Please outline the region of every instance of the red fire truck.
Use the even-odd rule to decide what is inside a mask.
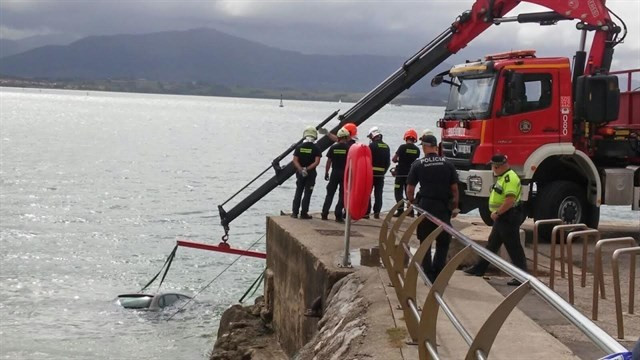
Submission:
[[[462,190],[461,209],[465,212],[478,207],[485,223],[491,222],[487,201],[494,178],[488,163],[494,153],[506,154],[512,167],[521,177],[523,186],[523,200],[527,205],[528,215],[535,219],[560,218],[569,223],[581,222],[595,228],[598,224],[600,204],[631,205],[634,210],[640,210],[640,91],[632,89],[632,74],[640,70],[621,72],[627,79],[626,89],[621,93],[618,86],[618,73],[611,72],[594,75],[574,74],[573,80],[569,58],[536,58],[534,50],[522,50],[486,56],[484,60],[458,65],[435,77],[431,84],[449,83],[451,87],[449,99],[444,116],[438,123],[442,130],[442,152],[458,169]]]
[[[623,21],[607,8],[604,0],[475,0],[471,9],[460,14],[450,26],[402,64],[400,68],[367,94],[345,113],[339,116],[340,123],[330,131],[335,134],[346,122],[360,124],[451,56],[461,50],[489,27],[509,22],[536,23],[542,26],[553,25],[560,21],[573,20],[581,36],[580,46],[572,62],[567,58],[537,58],[534,51],[526,50],[488,56],[483,60],[456,66],[434,78],[432,85],[447,83],[451,86],[450,97],[444,116],[439,122],[442,132],[442,151],[456,166],[459,172],[462,190],[461,209],[464,213],[478,207],[485,221],[490,222],[487,206],[489,191],[494,179],[487,163],[493,153],[501,152],[507,155],[513,168],[523,177],[525,205],[531,216],[537,219],[561,217],[566,222],[583,222],[593,227],[598,225],[600,204],[632,204],[634,209],[640,208],[640,93],[632,88],[632,72],[626,72],[628,88],[621,93],[618,86],[618,74],[610,71],[614,48],[623,42],[627,32]],[[222,208],[245,187],[218,207],[226,239],[230,222],[295,173],[292,163],[280,167],[280,162],[292,151],[292,147],[272,161],[272,167],[275,175],[229,210]],[[505,16],[522,1],[547,7],[550,11]],[[328,137],[323,137],[316,143],[323,152],[333,143]],[[588,56],[585,47],[588,32],[594,35]],[[319,129],[335,116],[335,112],[318,125]]]

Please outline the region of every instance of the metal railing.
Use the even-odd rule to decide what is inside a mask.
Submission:
[[[507,317],[525,295],[532,290],[558,311],[592,341],[597,346],[607,354],[627,351],[624,347],[535,277],[517,268],[493,253],[482,247],[460,232],[419,207],[407,204],[405,211],[392,223],[393,215],[405,201],[400,201],[389,211],[382,224],[379,236],[380,255],[403,310],[409,336],[418,344],[420,359],[439,359],[436,342],[436,333],[438,313],[441,309],[464,340],[470,346],[465,359],[486,359],[497,335]],[[522,283],[501,302],[486,320],[476,335],[472,337],[443,297],[444,292],[455,271],[465,258],[473,252],[487,260],[500,270]],[[444,230],[464,246],[446,265],[432,284],[422,270],[422,260],[435,239]],[[408,244],[418,225],[423,219],[428,219],[439,227],[430,233],[413,255]],[[424,284],[430,287],[422,308],[418,307],[417,296],[418,275]],[[402,224],[414,209],[421,215],[413,219],[396,243]],[[409,264],[405,272],[405,260],[408,256]]]
[[[612,257],[612,266],[614,282],[614,293],[616,309],[617,330],[618,338],[624,339],[624,327],[622,311],[619,270],[619,264],[618,259],[620,255],[629,254],[630,258],[630,274],[629,291],[628,310],[629,314],[634,314],[635,272],[635,257],[640,255],[640,246],[636,247],[632,247],[614,250]]]

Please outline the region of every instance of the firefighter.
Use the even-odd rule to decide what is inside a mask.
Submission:
[[[382,141],[383,136],[378,127],[373,126],[370,130],[368,136],[370,140],[369,148],[370,148],[372,156],[373,182],[374,202],[373,208],[374,218],[379,219],[382,206],[382,198],[384,182],[384,177],[390,165],[390,149],[388,145]],[[371,201],[370,199],[367,212],[364,218],[368,218],[371,211]]]
[[[420,152],[419,148],[415,144],[418,138],[417,133],[414,129],[408,129],[404,134],[405,144],[400,145],[392,159],[393,162],[398,164],[395,168],[395,177],[394,192],[396,203],[404,198],[406,187],[406,179],[412,164],[415,160],[419,158]],[[401,206],[393,217],[397,217],[404,212],[404,206]],[[413,217],[413,212],[409,215]]]
[[[407,198],[409,202],[414,203],[447,224],[451,225],[451,218],[456,217],[459,212],[458,205],[459,196],[457,183],[458,179],[455,167],[444,157],[438,155],[438,146],[437,139],[432,135],[424,135],[421,144],[425,156],[412,164],[407,180]],[[422,262],[423,270],[432,283],[445,266],[451,237],[448,233],[443,231],[436,239],[436,250],[432,262],[431,255],[431,248],[429,248]],[[425,218],[417,227],[417,236],[421,244],[431,232],[439,226]],[[415,186],[420,183],[420,199],[415,199]]]
[[[526,258],[520,242],[519,229],[525,217],[520,207],[521,189],[520,177],[509,166],[507,156],[502,154],[495,154],[491,160],[492,171],[498,179],[492,188],[489,199],[489,207],[493,224],[486,248],[495,253],[504,244],[513,264],[526,272]],[[489,264],[488,260],[480,259],[479,263],[463,271],[468,275],[483,276]],[[512,279],[506,284],[514,286],[521,285],[517,279]]]
[[[346,164],[346,159],[349,147],[350,133],[345,128],[341,128],[337,133],[338,142],[330,147],[327,153],[327,159],[324,178],[328,183],[326,189],[327,191],[322,210],[321,216],[323,220],[327,220],[329,211],[337,188],[339,188],[339,195],[335,210],[335,220],[338,222],[344,222],[343,217],[343,197],[344,193],[343,186],[344,171]]]
[[[342,128],[348,131],[350,135],[348,142],[349,145],[353,145],[357,140],[357,126],[353,123],[346,123]],[[338,137],[332,133],[328,132],[325,128],[322,128],[318,130],[322,134],[327,136],[334,142],[338,142]]]
[[[321,156],[321,152],[315,143],[317,136],[317,130],[312,125],[304,129],[303,135],[304,139],[302,143],[295,148],[293,158],[293,163],[296,170],[296,190],[293,201],[291,217],[296,218],[298,217],[299,210],[301,210],[300,219],[310,219],[313,217],[308,214],[311,196],[315,184],[316,174],[316,168],[319,164]]]

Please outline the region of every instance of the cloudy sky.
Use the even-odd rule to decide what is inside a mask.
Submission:
[[[276,47],[305,53],[326,54],[372,54],[408,57],[441,32],[463,11],[471,8],[472,0],[232,0],[226,1],[176,0],[0,0],[0,37],[16,39],[34,35],[59,34],[81,37],[92,35],[131,33],[144,33],[169,30],[183,30],[200,27],[208,27]],[[494,27],[487,31],[449,62],[478,58],[483,54],[514,49],[536,48],[539,56],[572,56],[578,44],[580,35],[575,28],[575,21],[566,21],[554,26],[541,27],[537,25],[509,23]],[[624,44],[617,46],[613,68],[640,68],[640,0],[608,0],[606,5],[626,22],[629,33]],[[534,5],[524,4],[519,6],[509,15],[546,9]]]

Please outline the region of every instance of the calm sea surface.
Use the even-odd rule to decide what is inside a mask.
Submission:
[[[223,234],[215,208],[263,170],[280,153],[299,138],[305,125],[315,125],[336,109],[348,110],[350,105],[321,102],[288,101],[279,109],[277,100],[267,100],[1,88],[0,101],[0,357],[8,359],[205,359],[213,345],[220,315],[230,305],[236,303],[264,268],[263,260],[242,258],[208,288],[203,288],[237,257],[197,250],[180,248],[161,291],[173,291],[197,296],[195,301],[168,321],[178,308],[157,313],[123,310],[114,303],[117,294],[136,292],[159,270],[178,239],[217,244]],[[289,210],[295,183],[291,179],[231,223],[230,241],[234,247],[247,248],[258,240],[255,250],[264,251],[265,216]],[[409,127],[433,129],[442,107],[386,106],[361,127],[361,139],[369,126],[379,126],[392,150],[402,143],[402,134]],[[603,208],[603,218],[637,219],[628,208]],[[312,201],[312,212],[320,209],[325,192],[323,180],[319,177]],[[393,204],[392,179],[386,178],[385,209]]]

